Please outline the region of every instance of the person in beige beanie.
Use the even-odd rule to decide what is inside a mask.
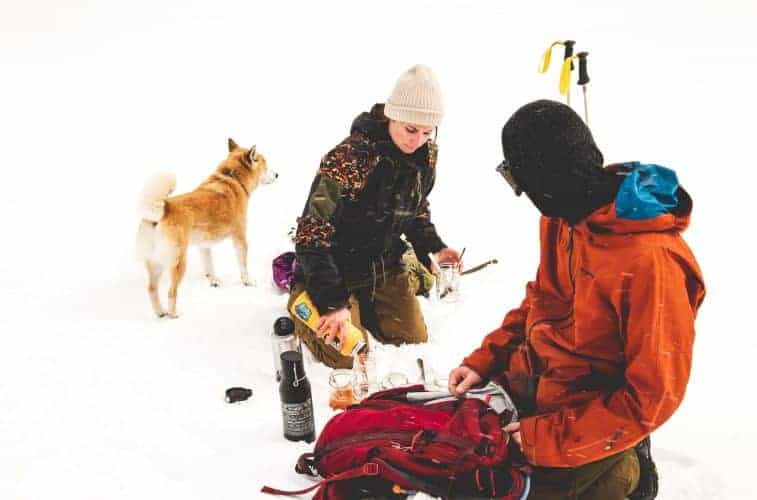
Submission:
[[[296,230],[296,258],[295,281],[289,303],[306,290],[321,317],[317,335],[297,319],[295,331],[316,358],[333,367],[351,367],[353,358],[343,356],[331,345],[336,337],[343,342],[349,320],[382,343],[400,344],[426,342],[428,334],[416,295],[425,292],[417,285],[429,281],[418,277],[414,269],[427,273],[433,259],[439,263],[456,263],[461,266],[460,254],[441,240],[431,220],[428,197],[435,182],[437,147],[433,138],[443,116],[443,104],[439,84],[431,68],[416,64],[401,75],[386,103],[374,105],[370,112],[361,113],[352,123],[350,135],[323,157]]]

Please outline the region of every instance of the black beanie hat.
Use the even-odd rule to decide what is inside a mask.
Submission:
[[[603,166],[603,156],[594,141],[591,132],[577,113],[570,107],[558,102],[547,100],[539,100],[525,105],[516,111],[502,129],[502,146],[505,157],[512,166],[515,178],[524,184],[524,190],[537,188],[539,185],[527,185],[555,175],[560,176],[570,173],[577,175],[592,175]]]
[[[539,100],[525,105],[516,111],[502,128],[502,145],[504,155],[511,168],[511,173],[519,185],[544,215],[562,217],[574,222],[613,196],[608,190],[616,189],[615,182],[609,187],[607,174],[603,167],[603,155],[595,143],[590,131],[579,115],[568,106],[558,102],[547,100]]]

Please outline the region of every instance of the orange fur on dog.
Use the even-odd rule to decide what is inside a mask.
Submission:
[[[231,238],[236,251],[242,282],[246,285],[254,285],[247,272],[246,213],[250,194],[258,185],[272,182],[278,175],[268,170],[265,158],[257,152],[255,146],[248,150],[239,146],[230,138],[228,142],[229,153],[226,159],[220,163],[214,172],[192,192],[168,198],[175,186],[175,177],[170,174],[159,174],[149,181],[143,191],[139,204],[139,209],[142,220],[139,228],[137,242],[139,257],[146,264],[149,280],[148,291],[155,314],[159,316],[177,317],[176,308],[177,289],[186,269],[186,255],[189,244],[194,243],[200,247],[206,276],[212,286],[219,286],[219,279],[214,275],[210,246],[226,238]],[[158,296],[158,284],[161,274],[167,270],[170,274],[170,286],[168,294],[168,310],[164,310]]]

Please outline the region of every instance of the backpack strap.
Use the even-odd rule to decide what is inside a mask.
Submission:
[[[380,474],[380,466],[375,461],[366,463],[361,466],[348,470],[323,480],[305,489],[294,491],[281,490],[265,486],[261,490],[261,492],[276,495],[300,495],[309,492],[326,484],[334,482],[352,479],[365,476],[375,476]]]
[[[370,441],[395,441],[399,443],[408,442],[412,450],[419,445],[433,443],[448,444],[464,450],[474,450],[479,445],[475,441],[458,436],[442,430],[416,430],[409,431],[381,431],[364,433],[345,437],[335,440],[314,453],[308,453],[301,456],[298,462],[298,468],[303,461],[312,466],[313,461],[333,451],[347,446]]]
[[[455,478],[449,478],[449,483],[446,489],[438,484],[425,480],[418,476],[408,474],[392,466],[381,459],[375,457],[370,461],[360,466],[322,480],[307,488],[299,490],[282,490],[266,486],[261,487],[261,492],[276,495],[302,495],[330,483],[368,476],[380,476],[392,482],[407,488],[421,490],[441,497],[448,496]]]
[[[448,478],[449,482],[446,488],[438,483],[429,481],[420,476],[409,474],[393,466],[381,459],[375,457],[371,460],[380,467],[381,475],[388,480],[405,488],[423,491],[437,497],[448,498],[455,480],[453,477]]]
[[[332,451],[348,446],[369,441],[388,441],[409,442],[418,431],[395,431],[380,431],[359,433],[355,435],[348,436],[334,440],[330,443],[317,451],[316,458],[326,455]]]

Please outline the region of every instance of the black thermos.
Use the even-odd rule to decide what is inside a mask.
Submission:
[[[304,370],[302,354],[296,351],[286,351],[281,354],[281,370],[282,378],[279,385],[283,420],[284,438],[293,441],[305,441],[309,443],[315,441],[315,427],[310,385]]]

